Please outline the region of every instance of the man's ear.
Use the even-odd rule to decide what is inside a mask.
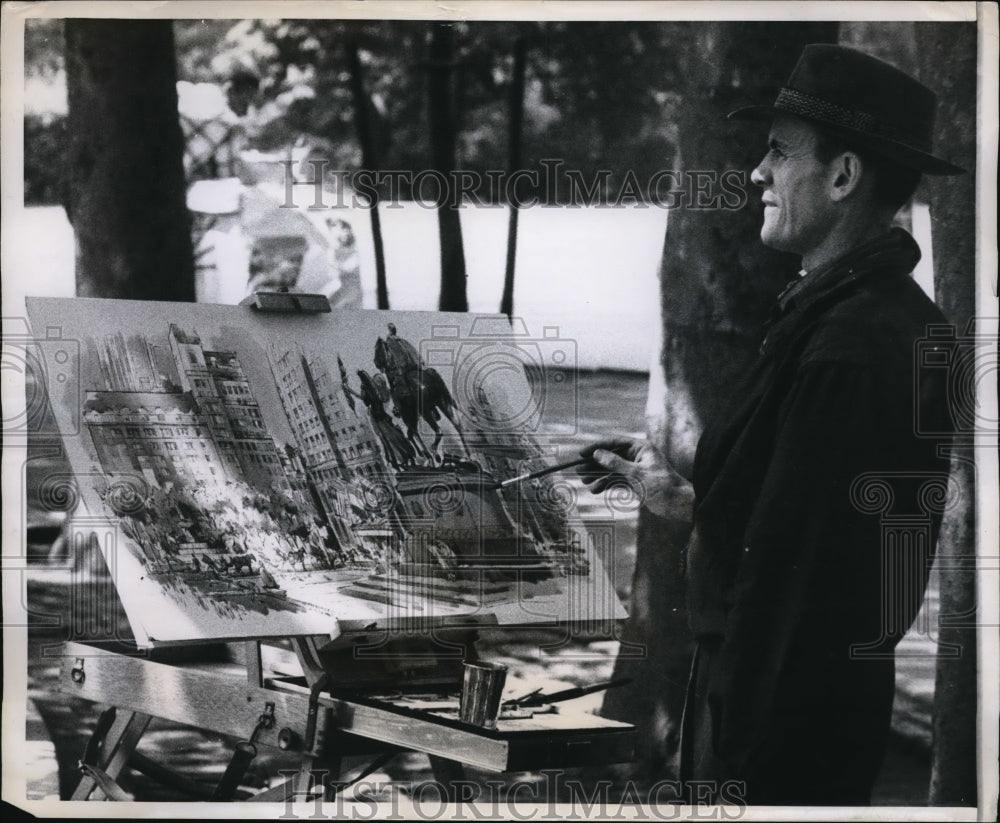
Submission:
[[[830,197],[835,202],[839,202],[845,199],[859,187],[864,171],[864,164],[859,155],[852,151],[843,151],[831,162],[830,181]]]

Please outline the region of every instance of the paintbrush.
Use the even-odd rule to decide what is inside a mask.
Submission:
[[[590,462],[591,458],[578,458],[568,462],[555,465],[536,471],[505,480],[496,482],[493,487],[496,489],[500,489],[540,477],[545,475]]]
[[[568,689],[550,694],[541,694],[539,689],[515,699],[506,701],[504,706],[531,707],[560,702],[573,699],[631,683],[632,678],[618,678],[613,680],[592,685]]]

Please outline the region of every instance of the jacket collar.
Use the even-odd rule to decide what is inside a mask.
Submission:
[[[853,249],[834,261],[806,274],[787,288],[778,297],[779,315],[785,315],[795,310],[804,310],[830,293],[844,289],[875,272],[888,270],[901,273],[910,273],[920,260],[921,252],[915,240],[903,228],[893,227],[884,234]]]
[[[760,347],[761,355],[772,348],[772,338],[783,338],[799,323],[789,318],[802,318],[816,309],[822,311],[822,307],[866,278],[878,274],[910,274],[922,255],[916,241],[903,229],[894,227],[882,235],[855,248],[831,263],[806,274],[790,284],[778,297],[764,326],[765,335]]]

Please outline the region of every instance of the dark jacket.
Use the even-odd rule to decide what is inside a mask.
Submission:
[[[809,770],[836,795],[839,781],[874,781],[889,724],[893,693],[893,649],[914,619],[923,597],[940,519],[934,496],[947,485],[948,459],[939,453],[943,438],[923,435],[949,431],[945,367],[918,369],[929,328],[945,319],[909,275],[921,255],[915,241],[902,230],[895,229],[798,282],[773,314],[758,361],[716,425],[707,428],[699,444],[694,469],[696,535],[687,555],[688,609],[693,634],[711,651],[711,665],[703,670],[713,747],[731,777],[747,780],[753,802],[781,802],[771,796]],[[853,777],[831,773],[846,756]]]

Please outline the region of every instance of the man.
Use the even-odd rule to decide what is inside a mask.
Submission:
[[[691,482],[681,477],[649,443],[611,439],[586,447],[582,478],[597,493],[622,476],[643,495],[648,509],[666,518],[692,520],[694,527],[685,558],[688,616],[697,644],[682,726],[681,769],[684,780],[742,781],[750,804],[868,805],[887,739],[894,691],[893,649],[916,616],[927,578],[941,511],[927,511],[926,484],[947,482],[947,464],[937,441],[917,436],[914,420],[932,422],[935,431],[949,430],[945,383],[932,372],[915,377],[917,343],[943,316],[909,276],[921,253],[908,233],[891,227],[895,213],[911,196],[922,173],[953,174],[962,170],[930,154],[935,98],[930,90],[897,69],[858,51],[831,45],[810,45],[772,106],[739,110],[730,117],[771,119],[768,153],[751,175],[765,206],[761,238],[767,246],[802,256],[802,276],[779,296],[753,369],[724,412],[700,439]],[[908,515],[925,526],[910,543],[892,543],[883,536],[875,493],[882,494],[893,515]]]

